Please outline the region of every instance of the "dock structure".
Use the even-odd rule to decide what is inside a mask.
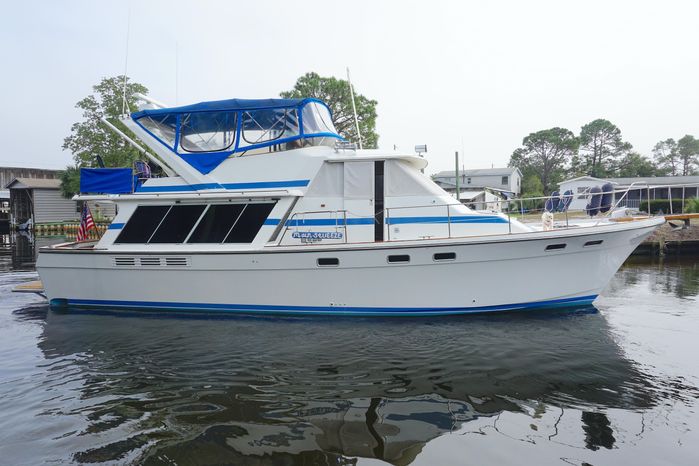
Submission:
[[[55,234],[62,234],[70,229],[70,225],[80,220],[81,206],[76,200],[64,198],[60,190],[61,180],[54,178],[15,178],[6,185],[9,195],[9,220],[11,228],[35,230],[39,233],[55,231]],[[103,219],[110,220],[115,216],[115,205],[110,202],[93,202],[88,202],[94,218],[98,222]]]

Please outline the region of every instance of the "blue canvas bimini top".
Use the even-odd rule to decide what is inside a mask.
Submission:
[[[134,121],[153,137],[203,174],[209,173],[233,153],[240,153],[263,147],[276,146],[299,139],[328,138],[344,139],[338,135],[333,123],[330,109],[322,101],[311,98],[298,99],[234,99],[206,102],[171,108],[148,109],[135,112],[131,115]]]

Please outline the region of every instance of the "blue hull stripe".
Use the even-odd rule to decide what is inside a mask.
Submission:
[[[111,223],[108,227],[108,229],[113,230],[121,229],[124,227],[125,223]]]
[[[303,187],[307,186],[311,180],[288,180],[284,181],[257,182],[237,183],[227,183],[223,184],[213,183],[207,183],[187,185],[153,186],[140,186],[135,191],[141,193],[160,192],[188,192],[204,190],[217,189],[239,190],[244,189],[261,189],[280,188]]]
[[[386,223],[390,225],[399,224],[428,223],[492,223],[508,223],[507,219],[496,216],[469,215],[467,216],[450,216],[452,217],[442,216],[416,217],[390,217],[386,219]]]
[[[499,217],[491,216],[480,216],[475,215],[469,216],[436,217],[434,216],[426,217],[395,217],[386,219],[387,225],[404,224],[430,224],[434,223],[441,224],[447,224],[451,219],[451,223],[475,223],[479,224],[488,223],[507,223],[507,220]],[[296,219],[287,221],[285,226],[344,226],[344,218],[316,219],[309,218],[307,219]],[[347,225],[374,225],[374,217],[365,217],[363,218],[347,218]]]
[[[51,301],[52,306],[95,307],[181,311],[235,312],[240,313],[284,314],[324,315],[405,316],[452,315],[458,314],[479,313],[502,311],[549,308],[588,305],[592,303],[598,295],[589,295],[580,297],[510,304],[486,306],[434,308],[367,307],[286,306],[280,305],[224,304],[134,301],[99,300],[79,299],[55,299]]]

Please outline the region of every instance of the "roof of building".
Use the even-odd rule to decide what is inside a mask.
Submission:
[[[458,175],[467,176],[503,176],[510,175],[516,171],[520,170],[516,167],[505,167],[503,168],[497,168],[475,169],[460,170]],[[438,173],[433,176],[437,178],[440,177],[455,177],[455,170],[450,171],[443,171]]]
[[[627,186],[633,183],[647,184],[652,186],[655,185],[682,185],[695,184],[699,183],[699,176],[680,176],[636,177],[608,178],[598,178],[590,176],[582,176],[563,181],[559,183],[559,186],[570,182],[587,180],[600,183],[609,182],[622,186]]]
[[[61,179],[52,179],[30,178],[16,178],[5,187],[7,189],[59,189],[61,185]]]

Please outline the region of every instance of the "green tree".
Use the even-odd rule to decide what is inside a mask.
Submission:
[[[579,140],[570,130],[558,127],[532,133],[523,139],[522,146],[514,151],[508,166],[520,168],[525,180],[535,174],[539,179],[544,193],[549,193],[562,178],[569,163],[578,150]]]
[[[609,121],[604,119],[597,119],[583,126],[580,135],[580,160],[586,174],[597,177],[602,177],[613,175],[618,169],[619,161],[633,148],[630,143],[623,141],[620,129]]]
[[[680,167],[680,163],[677,145],[677,142],[671,138],[666,139],[666,140],[658,142],[653,149],[653,154],[659,168],[669,175],[676,176],[678,173]]]
[[[60,186],[61,194],[66,198],[71,198],[80,191],[79,168],[76,166],[67,166],[66,169],[60,172],[61,188]]]
[[[663,173],[653,162],[652,160],[636,152],[630,152],[619,161],[617,172],[616,174],[621,177],[645,177],[662,175]]]
[[[310,97],[319,99],[325,102],[332,111],[334,124],[340,135],[349,140],[357,142],[357,137],[349,85],[348,81],[329,77],[322,77],[312,71],[299,78],[292,90],[279,93],[282,98],[303,98]],[[355,92],[355,100],[358,120],[362,139],[363,148],[376,148],[378,143],[378,135],[375,128],[377,115],[376,110],[377,102]]]
[[[679,157],[681,171],[680,174],[686,176],[695,174],[699,165],[699,141],[690,135],[686,135],[677,141],[677,150]]]
[[[103,78],[97,85],[93,86],[93,93],[79,101],[75,106],[83,111],[82,121],[74,123],[71,128],[71,134],[64,139],[63,148],[72,152],[76,167],[90,167],[96,165],[97,156],[101,157],[107,167],[131,166],[134,160],[138,159],[140,153],[102,123],[99,118],[104,117],[126,134],[133,137],[132,133],[119,121],[118,117],[122,112],[122,103],[124,76],[117,76],[109,78]],[[136,108],[134,93],[146,94],[149,90],[141,84],[130,82],[127,77],[126,94],[126,99],[128,106],[127,112]]]

